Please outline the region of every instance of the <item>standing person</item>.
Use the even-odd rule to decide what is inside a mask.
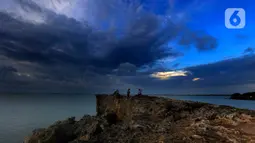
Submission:
[[[138,95],[141,96],[142,94],[142,90],[140,89],[138,89]]]
[[[114,96],[119,96],[119,90],[118,89],[114,91],[116,92],[113,93]]]
[[[130,97],[130,89],[128,89],[127,93],[127,97]]]

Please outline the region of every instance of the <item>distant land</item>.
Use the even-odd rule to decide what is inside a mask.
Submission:
[[[248,92],[246,93],[241,94],[239,93],[235,93],[231,95],[230,99],[241,100],[255,100],[255,92]]]
[[[149,94],[151,95],[155,95],[168,96],[231,96],[231,94]]]

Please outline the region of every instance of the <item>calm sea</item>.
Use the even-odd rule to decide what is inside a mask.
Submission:
[[[95,96],[77,95],[38,95],[34,96],[30,95],[10,95],[6,96],[0,96],[0,114],[1,112],[0,121],[0,143],[22,143],[24,137],[31,134],[32,130],[36,128],[46,127],[58,120],[62,120],[66,118],[71,116],[75,116],[79,119],[85,114],[95,115],[96,109]],[[255,110],[255,101],[230,100],[223,96],[167,96],[176,99],[198,101],[222,105],[228,105],[243,108]]]

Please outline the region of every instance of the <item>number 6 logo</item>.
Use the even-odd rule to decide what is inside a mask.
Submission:
[[[245,27],[245,13],[244,9],[240,8],[229,8],[225,10],[225,24],[226,28],[231,29],[240,29]]]

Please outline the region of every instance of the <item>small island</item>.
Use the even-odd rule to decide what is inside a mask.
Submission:
[[[243,94],[237,93],[235,93],[231,95],[230,99],[241,100],[255,100],[255,92],[248,92]]]
[[[242,109],[226,106],[222,106],[204,103],[178,100],[160,97],[146,96],[134,96],[128,97],[126,96],[96,95],[97,108],[97,115],[95,116],[86,115],[77,121],[74,117],[69,118],[63,121],[58,121],[49,127],[48,128],[36,129],[31,136],[25,138],[24,143],[173,143],[177,142],[184,143],[213,143],[218,142],[241,143],[255,142],[255,111]]]

